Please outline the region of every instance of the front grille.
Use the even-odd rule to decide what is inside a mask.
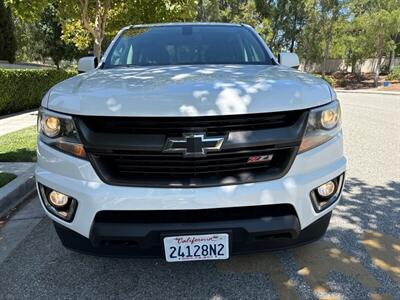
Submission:
[[[229,221],[260,218],[267,217],[276,217],[290,215],[297,216],[294,207],[289,204],[276,204],[274,205],[252,206],[208,209],[186,210],[162,210],[140,211],[101,211],[96,214],[95,218],[95,222],[104,223],[185,223],[208,222]]]
[[[293,111],[291,112],[233,116],[209,117],[167,117],[163,118],[107,117],[74,117],[90,160],[100,178],[106,183],[114,185],[164,187],[199,187],[246,183],[270,180],[282,177],[289,169],[296,155],[304,129],[307,111]],[[206,157],[185,157],[180,153],[167,153],[163,151],[166,140],[170,137],[181,137],[183,133],[192,133],[203,132],[209,137],[222,134],[227,137],[220,151],[207,153]],[[272,155],[272,159],[267,161],[249,162],[249,157]]]
[[[193,131],[200,131],[205,132],[210,135],[214,135],[235,131],[246,131],[284,127],[292,126],[299,118],[299,111],[290,111],[286,112],[259,114],[222,116],[196,117],[137,117],[133,118],[127,117],[109,117],[85,116],[80,118],[90,130],[103,133],[123,133],[130,134],[134,133],[143,134],[166,134],[171,136]]]
[[[231,184],[254,181],[258,178],[269,179],[277,178],[289,164],[295,153],[294,148],[284,149],[275,149],[267,147],[260,147],[258,148],[246,148],[239,151],[228,151],[220,153],[209,153],[206,157],[200,158],[184,158],[178,154],[164,154],[148,152],[144,153],[121,153],[115,152],[107,154],[105,153],[92,155],[92,160],[95,166],[101,171],[106,181],[115,184],[129,185],[133,182],[138,185],[178,186],[196,186],[200,185],[205,186]],[[271,162],[259,162],[251,164],[247,162],[250,157],[256,155],[268,155],[273,154],[273,158]]]

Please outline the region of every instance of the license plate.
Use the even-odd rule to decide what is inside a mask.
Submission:
[[[229,236],[226,232],[219,234],[191,235],[180,236],[164,237],[164,243],[165,255],[167,262],[178,262],[204,260],[221,260],[229,258]]]

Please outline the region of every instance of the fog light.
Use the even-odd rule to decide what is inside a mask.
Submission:
[[[336,187],[335,183],[332,181],[330,181],[318,187],[317,190],[318,194],[322,197],[329,197],[333,195],[335,191]]]
[[[67,222],[72,222],[78,206],[78,201],[70,196],[64,194],[56,191],[39,183],[38,184],[39,191],[41,197],[40,197],[44,204],[47,211],[56,216]]]
[[[69,199],[68,196],[53,190],[53,191],[50,192],[49,196],[49,200],[51,204],[52,205],[59,208],[64,206],[68,204]]]
[[[339,176],[313,189],[310,193],[310,198],[315,212],[320,212],[326,209],[338,200],[341,194],[343,188],[344,178],[344,173]]]

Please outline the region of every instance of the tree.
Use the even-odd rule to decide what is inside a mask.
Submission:
[[[107,22],[112,15],[118,16],[114,12],[113,8],[119,9],[123,6],[125,1],[97,0],[57,0],[58,13],[64,21],[67,31],[65,40],[69,41],[68,37],[74,34],[71,34],[77,26],[77,30],[75,34],[81,34],[79,33],[89,34],[93,42],[93,51],[96,56],[100,57],[101,53],[101,45],[106,33]],[[40,17],[43,11],[47,6],[49,2],[44,0],[25,1],[15,0],[7,0],[9,4],[13,7],[17,15],[22,21],[33,22]],[[80,48],[85,48],[90,40],[86,39],[85,42],[79,45]],[[72,41],[76,41],[78,39],[72,39]],[[82,36],[78,38],[82,40]],[[79,30],[83,28],[85,30]]]
[[[111,2],[111,0],[96,0],[94,4],[88,0],[80,0],[78,10],[80,13],[80,20],[82,25],[92,36],[94,43],[94,53],[99,59],[101,55],[101,48],[103,40],[108,33],[114,35],[120,28],[131,24],[150,23],[155,23],[177,21],[193,20],[196,13],[196,0],[167,0],[163,1],[155,0],[115,0]]]
[[[372,56],[377,58],[374,75],[374,85],[378,86],[379,76],[381,71],[383,55],[392,53],[396,48],[399,42],[398,37],[400,34],[400,0],[354,0],[350,4],[350,8],[355,24],[358,24],[359,31],[358,32],[361,47]]]
[[[75,28],[71,27],[71,23],[77,24],[78,19],[80,23],[80,27],[84,28],[91,37],[93,44],[93,54],[100,59],[101,55],[102,43],[106,34],[107,24],[118,4],[122,5],[122,1],[100,0],[91,1],[87,0],[81,0],[77,1],[69,0],[61,0],[60,6],[61,14],[66,20],[70,30]]]
[[[252,0],[234,0],[230,1],[226,1],[220,5],[220,12],[221,20],[226,22],[243,23],[247,24],[252,26],[269,45],[272,37],[272,30],[271,23],[270,19],[266,17],[262,14],[257,6],[256,1]]]
[[[316,13],[314,9],[307,7],[308,15],[307,22],[302,31],[299,38],[298,45],[298,51],[300,56],[304,61],[304,66],[305,70],[308,70],[309,65],[315,62],[319,62],[322,60],[321,33],[318,22]]]
[[[307,0],[305,8],[307,17],[305,25],[300,36],[299,46],[300,52],[307,63],[312,62],[320,62],[322,66],[321,71],[323,77],[325,76],[328,58],[330,58],[332,48],[337,37],[337,31],[338,25],[343,18],[343,0]]]
[[[342,6],[341,0],[318,0],[314,2],[317,17],[317,21],[319,25],[321,33],[321,40],[323,49],[322,60],[322,68],[321,73],[323,79],[326,73],[327,61],[329,57],[329,52],[333,42],[334,36],[334,30],[336,23],[339,19],[340,13]]]
[[[206,22],[204,21],[215,22],[220,21],[221,17],[220,16],[220,4],[218,0],[199,0],[198,2],[197,21],[199,21]]]
[[[343,19],[339,22],[338,22],[335,28],[335,36],[332,47],[330,58],[341,58],[345,60],[347,67],[351,65],[351,72],[354,74],[356,71],[356,67],[357,63],[361,62],[365,59],[369,58],[373,54],[370,49],[366,48],[365,45],[367,37],[361,33],[363,29],[363,24],[356,19]]]
[[[95,56],[100,57],[103,41],[107,36],[114,35],[121,27],[132,24],[158,22],[181,21],[193,20],[196,16],[197,0],[167,0],[163,1],[157,0],[58,0],[58,13],[62,21],[63,39],[67,42],[72,42],[80,49],[86,48],[89,42],[93,41],[93,52]],[[31,21],[37,18],[47,5],[49,1],[39,0],[31,1],[7,0],[22,20]]]
[[[11,11],[9,7],[5,7],[3,0],[0,0],[0,60],[6,60],[11,63],[15,63],[16,49],[17,49],[16,40],[14,33],[14,26]]]
[[[60,61],[64,59],[71,60],[81,54],[73,44],[67,44],[61,39],[62,33],[62,28],[59,17],[58,18],[56,7],[50,3],[42,13],[39,21],[35,22],[33,29],[33,37],[35,41],[33,45],[33,51],[40,55],[42,57],[50,57],[58,69]]]
[[[157,0],[124,0],[125,3],[118,12],[118,18],[114,18],[110,23],[111,27],[119,30],[121,27],[133,24],[158,23],[181,21],[191,21],[195,20],[197,12],[197,0],[165,0],[161,1]]]
[[[306,10],[306,4],[305,0],[279,0],[272,2],[268,7],[263,0],[263,5],[259,4],[257,6],[264,18],[269,18],[271,21],[272,31],[271,48],[278,50],[287,50],[294,53],[294,51],[300,35],[305,25],[307,19]]]
[[[284,1],[279,1],[280,6],[278,8],[279,15],[282,16],[283,15],[281,28],[285,33],[282,37],[282,43],[285,48],[287,48],[290,52],[294,52],[295,44],[299,37],[299,35],[304,27],[306,21],[306,17],[305,2],[304,0],[286,0]]]
[[[370,37],[374,36],[374,38],[368,40],[367,45],[373,49],[377,58],[374,75],[374,85],[377,86],[381,69],[383,55],[395,49],[395,45],[391,38],[393,33],[399,32],[400,22],[400,9],[395,10],[391,12],[383,9],[378,11],[369,13],[364,15],[360,17],[365,25],[364,34]]]

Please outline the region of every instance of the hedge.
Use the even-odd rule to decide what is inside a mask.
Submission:
[[[76,73],[53,69],[30,69],[26,70],[20,69],[0,69],[0,115],[2,115],[25,110],[39,107],[43,97],[48,90],[57,83],[62,81],[72,76],[76,75]]]

